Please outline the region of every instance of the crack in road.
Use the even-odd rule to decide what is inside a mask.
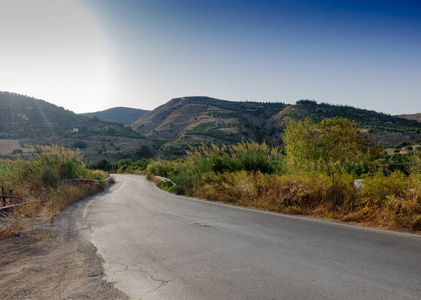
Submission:
[[[168,284],[168,283],[172,281],[173,280],[167,280],[157,279],[151,274],[147,271],[145,270],[141,270],[139,271],[148,275],[152,281],[160,283],[160,285],[156,288],[150,291],[149,291],[141,296],[141,297],[145,297],[147,295],[157,291]]]

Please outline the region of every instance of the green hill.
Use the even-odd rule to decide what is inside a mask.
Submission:
[[[22,145],[48,145],[57,144],[72,148],[80,147],[84,155],[86,160],[95,159],[101,157],[106,157],[113,160],[119,159],[126,153],[133,153],[144,144],[150,145],[152,150],[154,149],[152,143],[142,135],[134,131],[130,128],[118,123],[105,122],[96,117],[86,117],[78,115],[73,112],[44,101],[30,97],[13,93],[5,92],[0,92],[0,139],[4,141],[18,141]]]
[[[300,100],[294,105],[282,103],[238,102],[222,100],[206,97],[185,97],[176,98],[148,113],[132,124],[133,129],[151,138],[161,139],[167,143],[162,148],[162,150],[182,154],[186,144],[196,144],[202,142],[227,143],[233,143],[245,140],[254,140],[260,142],[264,140],[273,145],[282,145],[283,122],[288,118],[300,119],[309,117],[318,122],[325,118],[343,117],[353,120],[363,127],[366,134],[372,137],[374,143],[386,146],[392,146],[404,141],[410,143],[420,140],[421,123],[400,117],[357,108],[349,106],[333,105],[307,100]]]
[[[125,107],[115,107],[105,110],[96,112],[79,114],[82,116],[91,117],[95,115],[99,117],[103,121],[120,123],[124,125],[130,125],[141,117],[145,114],[149,112],[148,110],[137,109]]]

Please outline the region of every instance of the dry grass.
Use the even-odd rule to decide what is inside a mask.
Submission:
[[[7,222],[7,224],[4,224],[0,226],[0,239],[6,238],[19,236],[22,229],[25,227],[24,224],[16,219],[12,218],[10,222]]]
[[[48,219],[53,221],[56,216],[67,206],[71,204],[79,201],[90,196],[91,195],[100,191],[102,187],[95,185],[64,184],[58,188],[53,190],[46,191],[46,192],[42,201],[43,204],[40,210],[39,209],[38,217],[42,219]]]
[[[29,162],[19,159],[12,161],[0,161],[0,185],[6,187],[6,190],[13,189],[13,195],[20,199],[21,205],[13,208],[13,211],[8,214],[7,218],[1,220],[0,233],[0,238],[5,237],[13,236],[25,229],[26,225],[35,219],[53,220],[60,212],[64,208],[68,205],[87,197],[103,189],[105,185],[83,185],[70,183],[66,183],[65,179],[73,179],[80,178],[100,180],[104,180],[108,175],[102,171],[93,171],[86,168],[81,156],[79,152],[57,146],[47,147],[34,147],[35,154]]]
[[[284,175],[264,174],[241,171],[240,172],[222,173],[209,172],[202,175],[202,182],[184,193],[195,197],[289,214],[300,214],[314,216],[322,218],[398,230],[403,230],[416,232],[421,230],[421,182],[420,177],[412,175],[407,177],[401,174],[392,174],[388,176],[377,174],[364,179],[364,187],[361,191],[354,187],[354,176],[346,173],[329,176],[325,173],[305,173]]]

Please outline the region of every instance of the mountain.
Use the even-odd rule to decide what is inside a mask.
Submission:
[[[282,103],[237,102],[222,100],[206,97],[185,97],[172,99],[167,103],[144,115],[132,124],[132,128],[148,137],[156,139],[163,139],[166,143],[161,150],[178,151],[173,148],[179,148],[181,154],[183,149],[182,145],[202,142],[233,143],[245,140],[265,141],[273,145],[282,145],[283,124],[288,118],[299,119],[309,117],[318,122],[325,118],[343,117],[353,120],[363,127],[366,134],[372,137],[374,143],[386,146],[391,146],[403,141],[412,142],[421,140],[421,123],[403,118],[373,111],[356,108],[349,106],[332,105],[324,103],[319,104],[315,101],[309,100],[300,100],[294,105]]]
[[[133,154],[144,144],[150,146],[152,150],[156,151],[155,146],[142,135],[121,124],[105,122],[96,117],[86,117],[77,115],[73,112],[45,101],[14,93],[0,92],[0,139],[4,143],[12,143],[29,146],[34,145],[49,145],[56,144],[72,148],[79,147],[87,160],[105,157],[114,160]]]
[[[22,146],[57,144],[72,148],[80,147],[86,161],[103,157],[113,161],[123,158],[139,159],[145,152],[149,155],[158,153],[165,156],[184,155],[187,145],[197,144],[202,142],[229,143],[254,140],[260,142],[264,141],[272,145],[283,145],[282,137],[285,121],[291,118],[298,119],[309,117],[318,122],[325,118],[342,117],[356,121],[363,129],[364,133],[370,136],[374,143],[389,147],[393,147],[403,142],[407,145],[416,146],[421,139],[421,123],[405,118],[347,106],[332,105],[308,100],[300,100],[295,104],[227,101],[208,97],[190,97],[174,98],[167,103],[143,115],[128,127],[116,122],[111,123],[100,120],[97,113],[91,116],[82,116],[42,100],[14,93],[0,92],[0,154],[10,155],[11,149],[26,151]],[[116,119],[127,118],[127,109],[116,108],[110,110]]]
[[[199,142],[203,141],[227,143],[238,142],[244,140],[256,140],[261,141],[261,135],[262,129],[271,117],[287,106],[283,103],[236,102],[217,99],[206,97],[184,97],[182,98],[176,98],[148,113],[132,124],[132,128],[148,137],[168,140],[174,143]]]
[[[96,112],[79,114],[83,116],[90,117],[96,115],[103,121],[120,123],[124,125],[130,125],[138,119],[145,114],[150,111],[146,110],[124,107],[115,107],[105,110]]]

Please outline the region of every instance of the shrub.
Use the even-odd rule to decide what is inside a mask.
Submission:
[[[101,180],[105,180],[105,174],[91,171],[87,169],[78,150],[74,151],[55,145],[53,146],[37,146],[32,148],[33,155],[27,161],[20,158],[14,160],[0,161],[0,184],[6,188],[15,190],[14,194],[24,202],[31,200],[29,203],[21,206],[16,209],[16,218],[29,217],[37,216],[38,217],[53,219],[63,207],[73,202],[81,199],[99,190],[102,187],[96,186],[89,186],[70,185],[63,180],[70,178],[81,178]],[[11,232],[15,232],[13,228],[21,229],[21,227],[12,226],[0,234],[6,236]]]
[[[347,221],[362,222],[390,228],[403,228],[409,230],[421,230],[421,156],[421,152],[417,151],[412,155],[401,154],[387,155],[376,163],[366,157],[374,157],[369,153],[365,157],[367,165],[360,164],[350,169],[348,164],[339,164],[329,172],[317,165],[299,169],[290,169],[285,173],[284,158],[280,150],[270,147],[265,144],[247,143],[240,143],[236,145],[201,145],[197,147],[190,147],[184,158],[172,161],[164,160],[151,160],[147,166],[147,176],[150,180],[153,174],[171,179],[175,184],[168,182],[159,183],[161,187],[173,193],[186,195],[289,213],[310,214]],[[364,173],[362,187],[354,187],[354,180]],[[371,148],[363,145],[361,146],[369,152]]]
[[[285,143],[286,159],[289,170],[294,173],[296,170],[313,171],[322,171],[333,172],[345,168],[349,171],[357,170],[366,168],[370,163],[381,156],[381,149],[369,145],[369,140],[360,135],[360,129],[355,122],[343,118],[325,119],[316,125],[309,117],[304,120],[300,121],[291,120],[287,121],[283,139]]]
[[[88,147],[88,145],[83,141],[78,141],[73,144],[74,148],[84,149]]]
[[[91,169],[97,169],[106,171],[110,171],[111,170],[113,166],[111,163],[111,162],[104,158],[99,158],[101,159],[98,159],[93,163],[88,164],[88,168]]]
[[[58,183],[59,179],[59,178],[55,172],[50,166],[46,166],[43,170],[41,174],[41,179],[44,184],[45,185],[51,187],[56,187]]]

